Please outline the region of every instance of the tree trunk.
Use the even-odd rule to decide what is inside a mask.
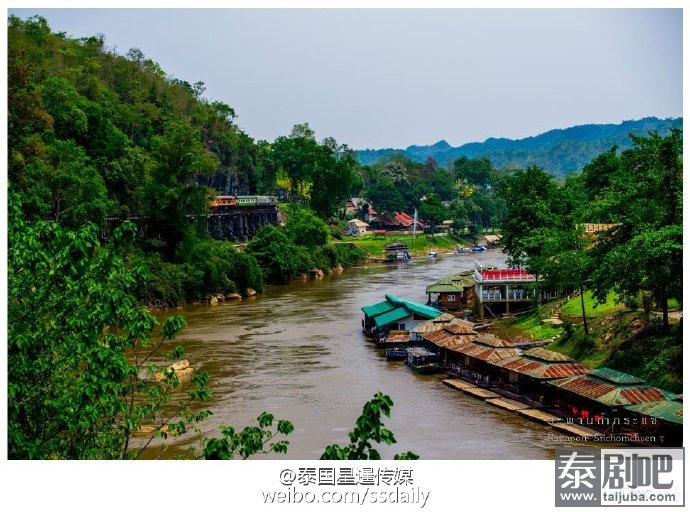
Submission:
[[[664,331],[668,331],[670,327],[669,319],[668,302],[668,297],[666,288],[664,288],[662,292],[662,310]]]
[[[581,297],[582,318],[583,318],[584,331],[586,336],[589,336],[588,326],[587,321],[585,308],[584,293],[582,285],[581,287],[580,285],[579,289]]]

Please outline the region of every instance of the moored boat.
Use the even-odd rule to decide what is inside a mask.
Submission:
[[[407,357],[407,349],[403,347],[396,346],[394,347],[390,347],[386,349],[386,359],[390,361],[391,360],[405,360]]]
[[[423,374],[430,374],[437,373],[442,371],[439,361],[439,355],[423,347],[413,347],[408,349],[407,350],[407,357],[405,364],[411,368],[415,372]]]

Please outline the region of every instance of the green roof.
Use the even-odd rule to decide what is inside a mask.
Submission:
[[[441,315],[442,313],[441,311],[435,308],[414,302],[408,301],[403,301],[404,307],[418,315],[423,317],[427,319],[433,319]]]
[[[475,281],[473,276],[462,273],[453,275],[449,278],[442,279],[426,287],[426,293],[459,293],[463,292],[463,289],[474,285]]]
[[[361,308],[367,317],[374,317],[383,313],[393,310],[396,306],[392,304],[387,301],[383,301],[369,306],[365,306]]]
[[[674,400],[664,400],[662,401],[642,403],[633,405],[625,406],[626,409],[637,412],[644,415],[661,419],[667,421],[683,425],[683,406],[682,402]]]
[[[463,291],[462,287],[458,286],[450,279],[443,279],[433,284],[429,285],[425,288],[426,293],[460,293]]]
[[[361,308],[367,317],[374,318],[377,327],[381,327],[397,321],[411,314],[415,314],[426,319],[433,319],[438,317],[443,313],[435,308],[411,301],[399,298],[391,294],[385,294],[386,300],[369,306],[365,306]]]
[[[375,317],[374,319],[376,326],[380,328],[390,324],[398,321],[410,315],[410,313],[407,309],[403,307],[399,307],[388,312]]]
[[[605,380],[619,384],[645,384],[644,380],[638,377],[615,370],[607,368],[598,368],[591,371],[590,374]]]

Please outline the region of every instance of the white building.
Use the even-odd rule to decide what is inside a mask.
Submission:
[[[358,219],[353,219],[348,221],[347,228],[348,234],[352,236],[358,236],[366,232],[369,228],[369,224]]]

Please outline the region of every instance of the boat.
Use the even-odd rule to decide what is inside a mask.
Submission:
[[[397,346],[393,346],[395,347],[390,347],[386,349],[386,359],[390,361],[393,360],[406,360],[407,356],[407,349],[403,347]]]
[[[385,262],[388,263],[393,263],[401,261],[407,261],[412,259],[409,253],[407,245],[402,243],[394,243],[386,246],[384,250],[386,255]]]
[[[433,257],[432,258],[437,256],[439,254],[435,251],[430,251],[428,254],[429,257]]]
[[[437,373],[442,371],[439,361],[439,355],[423,347],[413,347],[408,349],[407,350],[407,357],[405,364],[410,367],[414,371],[423,374],[430,374]]]

